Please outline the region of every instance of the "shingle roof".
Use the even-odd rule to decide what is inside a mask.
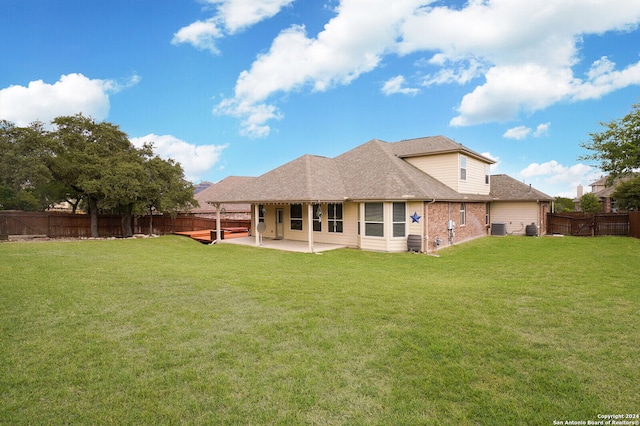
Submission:
[[[268,172],[256,178],[229,194],[222,194],[218,200],[229,200],[237,202],[293,202],[324,201],[343,201],[347,196],[336,162],[332,159],[307,154]]]
[[[195,194],[194,197],[199,203],[200,207],[190,209],[192,213],[206,213],[215,212],[216,210],[215,206],[209,204],[209,201],[214,201],[226,192],[233,192],[239,187],[254,179],[254,177],[238,176],[230,176],[214,184],[209,185],[208,187]],[[225,204],[224,207],[227,212],[246,212],[251,210],[249,204]]]
[[[495,161],[467,148],[461,144],[441,135],[437,136],[433,136],[404,140],[397,142],[391,144],[394,154],[402,158],[426,155],[431,155],[443,153],[460,152],[471,157],[477,158],[490,164],[496,163]]]
[[[493,161],[443,136],[436,136],[390,143],[374,139],[334,158],[329,158],[311,155],[305,155],[268,172],[228,192],[216,195],[216,202],[255,203],[280,202],[284,203],[299,202],[339,202],[347,200],[400,200],[405,199],[451,201],[491,201],[490,195],[468,194],[461,194],[402,159],[419,155],[431,155],[439,153],[461,152],[489,163]]]
[[[554,198],[537,190],[529,185],[523,183],[505,174],[491,175],[491,186],[490,195],[494,201],[552,201]]]
[[[339,156],[335,159],[343,176],[343,181],[350,199],[363,200],[434,199],[460,199],[460,195],[454,190],[395,155],[394,156],[393,144],[374,139]]]

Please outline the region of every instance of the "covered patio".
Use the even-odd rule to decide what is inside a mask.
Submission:
[[[307,241],[298,241],[282,239],[263,239],[261,243],[257,244],[255,237],[242,237],[240,238],[236,238],[220,240],[218,244],[233,244],[281,250],[293,252],[310,253],[316,253],[348,247],[344,245],[321,243],[314,243],[311,247]]]

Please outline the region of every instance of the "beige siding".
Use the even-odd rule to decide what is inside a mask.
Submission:
[[[529,202],[494,202],[491,204],[490,217],[490,223],[496,223],[501,222],[506,223],[507,233],[515,235],[526,235],[526,226],[532,223],[539,225],[538,221],[539,209],[537,201]]]
[[[360,248],[367,250],[390,252],[402,252],[407,251],[407,236],[413,229],[414,233],[421,234],[421,230],[414,225],[422,226],[419,224],[412,225],[410,217],[416,210],[421,217],[422,202],[412,202],[406,203],[405,218],[405,235],[401,237],[393,237],[393,202],[384,202],[384,237],[372,237],[364,235],[364,220],[362,224],[362,235],[360,235]],[[360,203],[360,217],[364,218],[364,203]]]
[[[343,203],[343,233],[334,233],[328,231],[327,204],[323,202],[322,207],[322,228],[320,232],[313,231],[313,242],[343,245],[354,248],[358,246],[357,237],[357,203]],[[308,221],[307,212],[308,204],[303,204],[303,230],[292,230],[290,224],[290,205],[267,205],[268,212],[265,216],[265,223],[267,227],[263,236],[266,238],[275,238],[275,208],[283,208],[284,226],[284,239],[296,241],[308,241],[308,231],[310,225]]]
[[[460,182],[459,192],[463,193],[489,195],[490,190],[490,185],[485,182],[485,167],[486,163],[470,157],[467,157],[467,167],[466,180]]]
[[[314,242],[344,245],[351,247],[357,247],[357,203],[343,203],[343,233],[337,233],[329,232],[327,209],[327,204],[322,204],[323,213],[322,220],[322,231],[313,233]],[[304,225],[306,230],[306,220]],[[305,241],[307,234],[305,231]]]
[[[423,235],[424,223],[424,210],[422,202],[407,202],[407,235],[414,234]],[[421,217],[417,223],[413,223],[411,217],[415,212]]]
[[[421,157],[407,158],[406,161],[426,173],[437,179],[457,192],[466,193],[488,195],[490,190],[490,185],[485,182],[485,167],[486,163],[477,159],[467,156],[467,167],[466,180],[460,180],[460,158],[462,154],[454,153],[446,154],[425,156]]]
[[[446,185],[457,191],[458,190],[459,176],[459,172],[458,153],[452,153],[450,154],[433,155],[420,157],[406,158],[406,161],[424,172],[437,179]]]

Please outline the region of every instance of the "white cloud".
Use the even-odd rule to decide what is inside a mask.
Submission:
[[[430,59],[419,63],[431,67],[422,79],[425,87],[446,84],[470,85],[475,79],[482,79],[464,95],[450,124],[454,126],[465,126],[488,122],[515,120],[520,114],[535,112],[559,102],[593,99],[629,85],[640,84],[640,61],[619,68],[606,56],[596,61],[585,75],[575,75],[575,69],[581,60],[580,47],[584,35],[601,35],[606,32],[635,30],[640,20],[640,3],[636,0],[601,0],[586,2],[578,0],[522,0],[518,1],[488,0],[468,1],[463,8],[453,9],[431,0],[340,0],[335,15],[315,37],[307,35],[305,27],[297,25],[284,30],[274,39],[269,50],[259,55],[251,66],[239,75],[232,98],[224,100],[216,109],[232,115],[243,116],[265,135],[269,132],[268,120],[282,117],[272,100],[268,105],[275,113],[254,116],[251,111],[277,94],[302,90],[321,91],[350,83],[361,75],[377,68],[391,55],[426,54]],[[233,24],[231,7],[242,3],[219,0],[210,0],[212,4],[221,4],[215,22],[231,31],[241,29],[278,11],[291,2],[283,1],[264,2],[265,12]],[[392,78],[388,82],[387,90],[408,90]],[[250,1],[254,11],[258,2]],[[230,104],[241,108],[224,108]]]
[[[295,0],[205,0],[208,4],[216,7],[216,15],[204,21],[197,21],[182,28],[175,33],[172,42],[174,44],[188,43],[201,50],[208,50],[215,54],[219,53],[216,43],[218,39],[234,34],[263,20],[273,17],[283,8],[291,4]]]
[[[4,119],[12,122],[18,126],[25,126],[34,121],[41,121],[46,124],[58,116],[71,115],[82,113],[99,121],[107,118],[110,108],[109,95],[136,84],[141,79],[135,75],[125,82],[119,82],[112,80],[91,79],[81,74],[74,73],[61,76],[57,82],[49,84],[39,80],[29,82],[27,86],[14,85],[0,90],[0,119]]]
[[[153,143],[154,153],[162,158],[167,159],[171,158],[181,164],[187,179],[193,182],[197,182],[203,174],[211,170],[220,159],[221,153],[226,147],[226,145],[194,145],[170,135],[163,135],[147,134],[149,135],[130,139],[135,146],[140,147],[145,143]]]
[[[385,82],[382,88],[382,93],[388,96],[394,94],[403,94],[412,96],[419,93],[419,89],[413,88],[404,87],[406,82],[404,76],[400,75],[392,78]]]
[[[308,38],[304,26],[293,26],[283,31],[276,37],[267,53],[259,55],[248,71],[243,71],[237,79],[233,100],[225,100],[217,107],[218,111],[229,105],[236,105],[249,112],[254,110],[247,105],[260,105],[269,97],[279,92],[288,92],[300,90],[306,86],[313,91],[325,91],[335,86],[348,84],[361,75],[378,67],[383,56],[394,44],[398,36],[398,22],[413,10],[417,3],[416,0],[396,0],[390,8],[387,0],[342,0],[336,11],[337,15],[326,24],[323,31],[314,38]],[[265,121],[259,122],[259,117],[253,116],[248,120],[260,128],[262,136],[268,134],[269,127]],[[230,115],[242,114],[242,110],[234,109],[227,111]]]
[[[533,163],[528,166],[519,173],[520,177],[532,181],[538,182],[546,188],[552,188],[547,190],[548,195],[556,196],[575,197],[577,185],[585,185],[596,180],[600,177],[600,171],[590,166],[580,163],[570,166],[566,166],[558,163],[555,159],[544,163]]]
[[[525,139],[532,133],[532,129],[526,126],[519,126],[512,128],[508,129],[503,135],[504,138],[507,138],[519,140]],[[533,131],[533,136],[537,138],[538,137],[546,136],[549,131],[550,123],[548,122],[546,123],[542,123],[537,126],[535,131]]]
[[[547,136],[549,132],[550,125],[551,123],[549,122],[545,122],[547,123],[542,123],[537,126],[535,131],[534,133],[534,137],[540,137]]]
[[[531,129],[525,126],[519,126],[507,130],[503,135],[504,138],[507,138],[519,140],[524,139],[531,133]]]
[[[216,45],[216,39],[223,37],[222,31],[214,21],[208,20],[210,21],[197,21],[189,25],[182,28],[173,35],[172,44],[178,45],[176,44],[188,43],[201,50],[208,50],[214,54],[218,54],[219,51]]]
[[[463,85],[468,83],[473,79],[482,76],[486,71],[483,64],[473,58],[467,61],[460,61],[459,65],[455,64],[445,68],[440,69],[437,73],[428,75],[424,77],[423,85],[428,86],[446,84],[458,84]],[[449,63],[445,58],[439,55],[435,55],[429,62],[429,63],[443,67]]]
[[[490,166],[490,169],[491,173],[495,173],[498,169],[501,163],[500,158],[499,156],[495,156],[493,155],[489,152],[484,152],[480,154],[496,162]]]
[[[269,18],[273,17],[283,8],[292,4],[294,0],[209,0],[210,3],[216,4],[220,4],[217,15],[231,34]]]

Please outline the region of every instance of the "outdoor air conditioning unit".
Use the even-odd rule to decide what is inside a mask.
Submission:
[[[499,222],[497,223],[492,223],[491,226],[491,235],[494,236],[506,236],[507,232],[507,224],[503,222]]]

